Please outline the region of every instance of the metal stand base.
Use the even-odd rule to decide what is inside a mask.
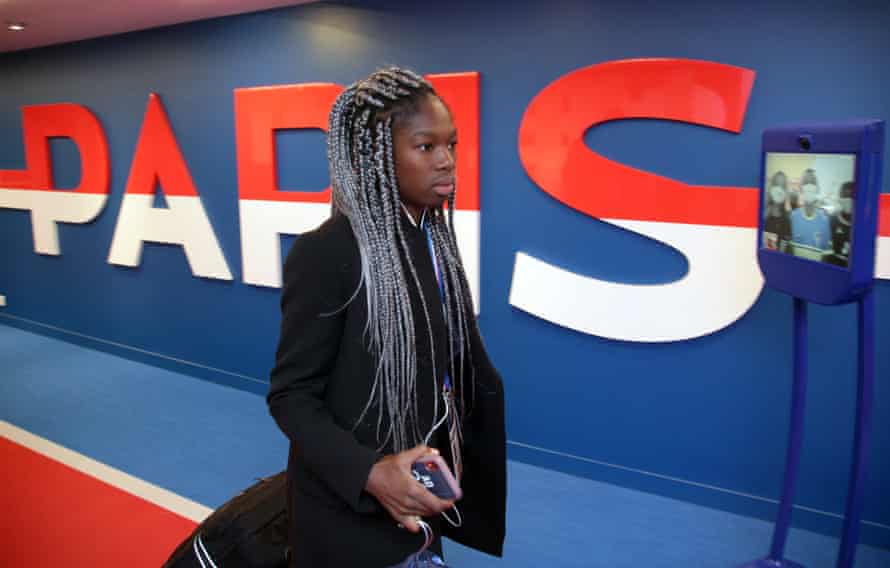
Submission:
[[[779,560],[775,560],[768,558],[762,558],[742,565],[736,568],[804,568],[802,565],[786,559]]]

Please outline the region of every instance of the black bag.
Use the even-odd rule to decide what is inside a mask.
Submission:
[[[215,511],[200,524],[187,539],[180,544],[162,568],[287,568],[287,502],[286,471],[276,475],[261,479]]]

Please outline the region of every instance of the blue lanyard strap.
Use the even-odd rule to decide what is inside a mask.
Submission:
[[[436,256],[430,232],[429,233],[428,225],[425,223],[423,228],[426,238],[430,255],[438,285],[441,299],[444,303],[444,289],[441,274],[439,268],[437,256]]]
[[[443,303],[443,308],[444,306],[445,296],[442,278],[434,248],[430,232],[428,227],[428,223],[424,223],[423,230],[425,234],[431,261],[432,262],[440,294],[440,299]],[[450,394],[451,388],[451,384],[450,377],[446,370],[444,381],[445,388]]]

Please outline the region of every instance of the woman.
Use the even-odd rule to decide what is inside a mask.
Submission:
[[[791,236],[791,224],[788,212],[788,202],[787,179],[783,171],[778,171],[771,177],[766,196],[767,200],[763,228],[765,243],[765,247],[783,252],[789,252],[788,247]]]
[[[430,549],[441,555],[441,534],[493,555],[501,555],[504,533],[506,470],[502,382],[482,346],[453,227],[456,132],[448,109],[425,79],[408,70],[389,67],[347,88],[333,104],[328,135],[328,155],[333,191],[333,215],[321,227],[296,239],[285,263],[281,333],[268,399],[271,413],[291,443],[288,466],[291,566],[303,568],[368,566],[382,568],[402,563],[422,546],[421,517],[436,535]],[[410,464],[431,452],[440,453],[459,479],[465,497],[457,504],[437,498],[412,478]],[[459,527],[443,522],[443,511]]]

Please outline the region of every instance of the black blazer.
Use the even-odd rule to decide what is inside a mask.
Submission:
[[[337,214],[317,229],[297,238],[285,261],[281,333],[267,401],[274,418],[291,443],[288,466],[291,566],[302,568],[388,567],[399,563],[421,546],[424,537],[399,528],[383,507],[364,489],[371,467],[385,454],[394,452],[391,446],[378,451],[377,408],[373,406],[361,424],[355,424],[369,398],[376,362],[368,351],[365,330],[367,315],[364,286],[355,294],[360,278],[360,254],[348,219]],[[472,323],[470,358],[474,372],[474,393],[464,393],[473,406],[463,424],[463,498],[458,504],[464,522],[457,529],[437,517],[427,519],[437,535],[445,535],[475,549],[501,556],[505,530],[506,466],[503,389],[501,378],[489,360],[476,327]],[[421,285],[419,291],[409,275],[409,296],[415,316],[420,430],[427,433],[433,425],[433,396],[442,390],[433,385],[431,348],[419,296],[422,292],[430,314],[439,384],[448,365],[447,333],[438,287],[424,234],[402,214],[401,221]],[[447,434],[443,426],[430,443],[448,457]],[[442,552],[438,537],[432,549]]]

